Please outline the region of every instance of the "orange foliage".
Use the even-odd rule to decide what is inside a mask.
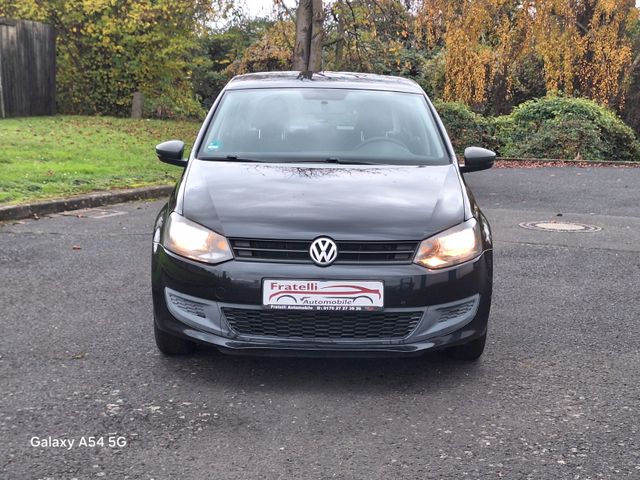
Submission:
[[[426,41],[427,46],[433,48],[440,45],[444,46],[445,64],[445,100],[456,100],[471,104],[484,102],[487,87],[493,80],[498,72],[508,71],[522,52],[522,23],[513,1],[507,0],[479,0],[475,1],[445,0],[424,0],[418,12],[417,21],[418,35]]]
[[[629,25],[637,19],[638,11],[633,0],[522,0],[518,2],[511,0],[422,0],[417,11],[417,32],[429,48],[444,47],[445,63],[445,98],[471,104],[485,101],[487,87],[499,72],[509,77],[518,61],[526,55],[533,53],[542,60],[547,91],[553,92],[578,93],[604,104],[613,105],[622,103],[625,83],[632,60],[632,46],[627,34]]]

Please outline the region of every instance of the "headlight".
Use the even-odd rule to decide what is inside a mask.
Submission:
[[[191,259],[214,264],[232,259],[233,255],[226,238],[198,224],[187,219],[175,212],[170,214],[166,227],[163,244],[165,248],[177,254]]]
[[[430,269],[438,269],[453,266],[465,262],[478,256],[483,252],[480,230],[476,219],[471,219],[421,242],[414,260],[414,262]]]

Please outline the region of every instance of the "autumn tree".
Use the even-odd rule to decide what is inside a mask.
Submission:
[[[282,18],[266,28],[261,37],[244,50],[243,54],[235,59],[229,66],[226,71],[229,76],[252,72],[283,70],[297,70],[292,65],[292,55],[295,32],[295,24],[293,20]]]
[[[509,82],[512,75],[510,70],[522,53],[524,37],[519,5],[510,0],[480,0],[469,2],[462,0],[424,0],[418,10],[416,26],[418,36],[422,39],[424,48],[442,48],[444,52],[445,74],[444,99],[478,105],[484,102],[488,88],[499,73],[503,74]]]
[[[417,7],[417,34],[424,40],[425,48],[443,48],[445,59],[445,98],[478,105],[484,102],[488,93],[501,78],[506,84],[505,94],[509,95],[516,80],[517,72],[523,61],[540,61],[547,91],[582,95],[606,105],[619,106],[623,103],[624,90],[632,59],[632,48],[628,33],[629,25],[638,17],[634,0],[478,0],[471,2],[460,0],[422,0]]]
[[[634,0],[540,0],[536,1],[530,0],[525,10],[530,26],[531,43],[537,54],[542,58],[547,89],[552,92],[563,91],[569,94],[575,93],[597,101],[602,104],[617,107],[621,106],[624,100],[625,86],[629,74],[632,61],[632,44],[628,34],[629,25],[637,20],[637,11]]]

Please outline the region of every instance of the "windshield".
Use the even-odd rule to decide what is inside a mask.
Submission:
[[[440,134],[423,95],[408,93],[364,90],[299,88],[228,90],[221,100],[201,146],[198,157],[204,159],[292,162],[323,161],[421,165],[440,165],[450,163]]]

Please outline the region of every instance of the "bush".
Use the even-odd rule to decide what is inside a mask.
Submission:
[[[584,99],[553,96],[527,101],[515,108],[511,114],[497,118],[495,124],[500,154],[505,157],[573,159],[579,157],[589,160],[605,160],[636,161],[640,160],[640,146],[633,130],[612,112],[590,100]]]
[[[125,116],[130,115],[132,94],[140,90],[151,103],[151,111],[155,116],[178,117],[202,117],[202,111],[195,98],[190,78],[193,67],[203,60],[197,55],[200,27],[208,22],[216,11],[213,2],[200,2],[184,0],[148,0],[139,2],[128,0],[47,1],[33,0],[0,0],[0,18],[8,14],[15,18],[40,21],[54,25],[57,33],[57,70],[56,74],[58,111],[62,113]]]
[[[453,144],[456,154],[462,155],[466,147],[473,146],[479,146],[487,148],[496,148],[496,143],[492,133],[493,128],[491,120],[473,112],[469,107],[462,103],[454,102],[444,102],[439,100],[435,100],[434,105],[439,114],[441,119],[445,126]]]
[[[206,113],[201,104],[189,90],[188,85],[183,85],[182,88],[177,88],[171,92],[164,92],[158,95],[151,97],[144,96],[144,103],[143,114],[144,118],[183,120],[188,119],[203,119]]]

